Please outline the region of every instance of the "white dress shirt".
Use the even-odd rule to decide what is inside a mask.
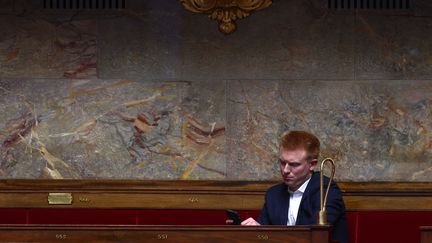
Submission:
[[[299,209],[303,194],[310,180],[310,178],[304,182],[300,188],[293,192],[288,190],[290,194],[289,208],[288,213],[288,218],[287,225],[296,225],[296,221]]]

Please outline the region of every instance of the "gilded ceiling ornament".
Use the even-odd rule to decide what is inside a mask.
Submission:
[[[199,13],[207,14],[212,19],[219,20],[219,30],[225,34],[229,34],[235,31],[236,27],[235,20],[244,18],[250,15],[252,12],[266,8],[272,4],[272,0],[180,0],[184,8],[192,12]]]

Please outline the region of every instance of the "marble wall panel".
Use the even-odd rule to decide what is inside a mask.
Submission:
[[[347,181],[427,181],[432,174],[431,139],[431,78],[432,74],[431,41],[431,4],[425,0],[416,1],[416,9],[405,14],[375,11],[327,11],[327,1],[313,0],[274,0],[272,6],[237,22],[238,30],[229,36],[217,31],[217,22],[183,9],[179,1],[141,0],[128,1],[124,10],[43,10],[40,1],[22,0],[0,0],[0,115],[0,157],[0,178],[40,178],[197,179],[271,180],[279,178],[277,159],[279,134],[288,129],[305,129],[317,133],[323,144],[322,157],[331,156],[337,160],[337,179]]]
[[[165,179],[217,179],[224,178],[226,173],[225,144],[225,86],[223,82],[216,85],[208,82],[159,82],[155,83],[139,81],[121,80],[64,80],[37,79],[27,80],[2,79],[0,83],[0,113],[5,115],[0,116],[0,178],[48,178],[57,179],[64,178]]]
[[[355,40],[356,44],[356,79],[405,79],[409,80],[416,79],[432,79],[432,43],[428,40],[432,34],[432,18],[411,16],[400,16],[369,14],[357,14],[356,21],[356,36]]]
[[[319,81],[233,81],[228,83],[227,105],[229,108],[227,118],[228,129],[227,140],[227,177],[250,180],[273,179],[279,178],[277,159],[278,153],[278,138],[284,130],[307,130],[317,135],[322,143],[322,158],[331,157],[336,160],[336,179],[346,181],[428,181],[432,175],[432,121],[431,117],[432,101],[430,94],[432,87],[432,81],[394,81],[390,83],[367,81],[361,82]]]
[[[9,0],[0,0],[0,13],[4,12],[7,13],[9,12],[10,13],[13,8],[13,2]]]
[[[7,115],[0,117],[0,177],[5,178],[67,178],[208,179],[270,180],[279,178],[277,160],[279,135],[285,130],[302,129],[314,132],[322,141],[322,158],[330,156],[337,160],[337,180],[351,181],[427,181],[432,173],[432,147],[431,98],[429,94],[432,88],[431,81],[395,81],[391,83],[334,81],[249,81],[228,81],[227,86],[208,82],[151,82],[120,80],[57,80],[39,79],[27,80],[3,79],[0,83],[0,112]]]
[[[179,2],[174,9],[171,8],[167,11],[162,11],[153,7],[155,4],[148,6],[141,6],[142,10],[134,11],[125,11],[120,14],[110,18],[99,18],[99,46],[98,74],[100,78],[123,78],[153,80],[181,79],[181,70],[182,58],[181,47],[183,38],[180,33],[183,22],[179,12],[183,11]]]
[[[415,16],[419,16],[424,17],[429,16],[427,17],[432,17],[432,2],[428,0],[416,0],[415,2],[415,6],[414,10],[415,12]]]
[[[60,16],[55,17],[44,15],[34,11],[14,14],[0,14],[0,77],[7,78],[59,78],[63,77],[72,78],[96,78],[97,46],[97,41],[96,32],[97,28],[96,21],[89,19],[74,19],[74,15]]]
[[[269,8],[255,13],[246,19],[237,21],[238,30],[230,35],[224,35],[217,30],[217,21],[209,19],[206,15],[188,12],[179,5],[177,9],[169,8],[169,11],[161,11],[157,4],[126,13],[120,18],[99,20],[99,34],[100,54],[98,71],[101,78],[140,78],[162,80],[175,78],[186,80],[208,80],[261,78],[272,79],[290,78],[305,79],[311,78],[330,79],[353,79],[354,60],[353,55],[353,37],[354,15],[337,15],[328,13],[323,4],[311,4],[315,1],[277,1]]]
[[[101,15],[98,19],[99,26],[98,33],[98,44],[99,50],[98,57],[98,78],[124,78],[154,80],[161,80],[165,81],[169,79],[177,80],[181,79],[181,64],[182,60],[179,46],[183,43],[180,31],[183,21],[180,14],[185,11],[182,7],[179,1],[142,0],[133,0],[126,3],[126,9],[106,16]]]

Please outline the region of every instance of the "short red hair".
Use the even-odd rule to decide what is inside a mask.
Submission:
[[[320,148],[320,142],[318,138],[314,135],[310,133],[303,131],[290,131],[283,134],[280,141],[280,149],[292,151],[293,150],[304,149],[307,154],[307,160],[318,159]]]

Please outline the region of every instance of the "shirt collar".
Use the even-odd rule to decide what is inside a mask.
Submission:
[[[293,192],[288,189],[288,192],[291,193],[299,193],[303,194],[306,189],[307,186],[311,178],[310,178],[306,180],[297,190]]]

